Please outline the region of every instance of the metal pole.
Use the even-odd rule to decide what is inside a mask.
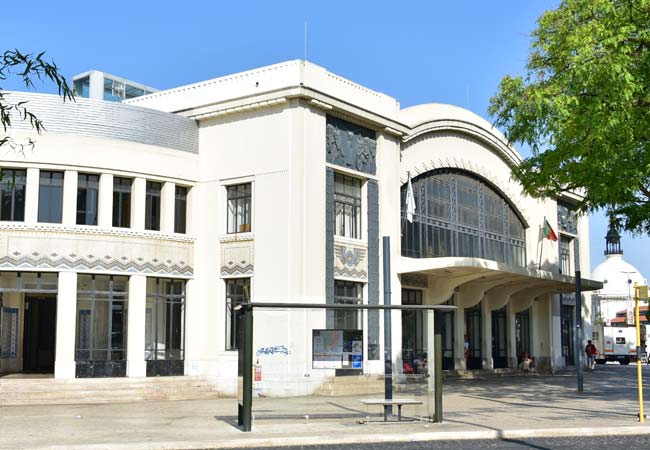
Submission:
[[[385,371],[385,399],[392,399],[392,356],[391,333],[391,310],[384,310],[384,349]],[[384,305],[391,305],[391,281],[390,258],[390,237],[384,235],[383,240],[383,264],[384,298]],[[384,405],[384,418],[386,419],[388,415],[392,415],[392,405]]]
[[[442,391],[443,387],[442,378],[442,336],[438,332],[435,336],[434,348],[435,358],[434,374],[435,380],[435,387],[434,396],[435,410],[434,421],[437,423],[443,423],[443,414]]]
[[[253,308],[248,305],[244,307],[243,317],[244,339],[239,345],[243,345],[243,362],[242,366],[243,374],[243,381],[242,424],[242,431],[246,432],[250,432],[252,428],[252,401],[253,379]]]
[[[582,316],[582,303],[581,280],[581,272],[579,269],[575,271],[576,285],[576,314],[575,312],[576,320],[576,333],[575,340],[577,359],[576,363],[577,367],[577,392],[582,393],[584,390],[584,378],[583,355],[583,331],[582,327],[583,323]]]
[[[645,418],[644,414],[643,395],[642,367],[641,362],[641,356],[642,350],[641,345],[640,323],[639,304],[638,286],[636,281],[634,285],[635,299],[635,318],[636,338],[637,374],[639,413],[639,422],[643,423]]]

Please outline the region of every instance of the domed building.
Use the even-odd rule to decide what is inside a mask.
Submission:
[[[620,235],[614,226],[610,225],[606,237],[606,248],[604,252],[606,259],[595,268],[592,273],[592,278],[603,282],[603,288],[594,292],[592,296],[594,307],[594,320],[602,320],[606,325],[610,325],[617,316],[617,312],[628,309],[628,314],[633,314],[634,300],[634,283],[641,285],[645,284],[645,278],[637,268],[623,259],[623,252],[620,242]],[[634,322],[628,319],[628,323]]]

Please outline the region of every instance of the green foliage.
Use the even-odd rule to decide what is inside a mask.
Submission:
[[[27,88],[34,88],[34,80],[50,81],[56,84],[59,94],[64,100],[74,100],[72,91],[68,85],[66,78],[60,74],[59,69],[54,62],[48,62],[43,59],[45,51],[36,55],[30,54],[22,54],[17,49],[5,51],[0,58],[0,81],[4,81],[9,77],[20,77]],[[26,102],[11,102],[11,94],[6,92],[0,86],[0,122],[5,133],[16,115],[21,120],[28,120],[33,128],[39,133],[45,129],[43,122],[27,108]],[[0,147],[6,145],[12,148],[24,149],[24,144],[17,143],[8,135],[0,136]],[[34,142],[30,139],[26,144],[33,147]]]
[[[545,12],[538,20],[538,28],[533,32],[531,49],[524,77],[504,76],[488,110],[495,119],[495,125],[502,128],[510,141],[529,145],[534,154],[513,171],[528,194],[537,197],[555,197],[567,191],[576,191],[585,196],[578,206],[583,210],[607,209],[622,228],[632,231],[650,233],[650,0],[563,0],[557,9]]]

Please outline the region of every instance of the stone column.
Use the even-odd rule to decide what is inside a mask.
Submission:
[[[202,340],[200,335],[195,328],[186,326],[187,323],[190,323],[188,314],[194,314],[196,305],[199,301],[198,294],[196,288],[196,281],[193,279],[187,279],[185,287],[185,307],[184,334],[184,375],[198,375],[198,362],[194,362],[199,359]]]
[[[101,174],[99,182],[98,203],[98,226],[102,228],[110,228],[112,225],[112,211],[113,189],[113,174]]]
[[[465,325],[465,318],[464,309],[459,307],[454,313],[455,326],[454,327],[454,347],[455,369],[460,370],[466,370],[465,350],[464,346],[466,330]]]
[[[127,358],[127,377],[146,377],[146,363],[144,359],[145,345],[145,326],[146,304],[146,276],[142,275],[131,275],[129,279],[128,308],[128,319]]]
[[[76,369],[75,358],[76,311],[77,303],[77,272],[60,272],[58,278],[57,312],[56,317],[56,337],[55,360],[55,378],[67,379],[71,379],[75,378]]]
[[[38,206],[39,184],[39,169],[35,168],[27,168],[26,175],[26,188],[25,211],[25,222],[29,224],[33,224],[37,223],[38,217]]]
[[[142,178],[135,178],[132,185],[131,200],[131,228],[135,230],[144,230],[145,220],[146,185],[146,179]]]
[[[492,312],[489,307],[489,303],[484,297],[480,303],[481,309],[482,322],[481,331],[482,335],[481,340],[482,369],[493,369],[494,367],[492,355]]]
[[[63,200],[62,223],[64,225],[76,225],[77,196],[78,176],[78,171],[66,170],[64,174]]]
[[[174,233],[175,211],[175,183],[169,182],[165,182],[162,187],[161,194],[161,218],[160,231],[164,233]]]

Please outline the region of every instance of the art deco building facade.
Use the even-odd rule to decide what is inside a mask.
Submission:
[[[2,202],[0,206],[1,373],[48,371],[56,378],[176,376],[209,376],[225,393],[235,390],[238,338],[237,304],[241,301],[311,303],[383,303],[380,237],[391,237],[393,304],[454,304],[458,310],[439,314],[436,324],[442,334],[445,369],[487,369],[515,367],[520,353],[530,352],[540,370],[573,365],[575,351],[572,335],[575,306],[573,272],[578,261],[585,277],[589,276],[588,218],[571,211],[577,196],[546,200],[528,198],[510,175],[522,158],[489,123],[469,111],[451,105],[427,104],[401,109],[397,100],[354,83],[305,61],[292,61],[116,102],[81,98],[65,104],[56,96],[11,92],[12,100],[27,100],[31,109],[45,122],[48,131],[40,136],[18,120],[9,131],[15,140],[35,139],[36,147],[20,152],[4,151],[2,162]],[[383,373],[383,317],[379,314],[318,312],[308,322],[288,314],[273,323],[257,323],[254,351],[283,344],[286,352],[258,352],[259,364],[282,368],[285,377],[309,377],[310,382],[299,389],[309,391],[341,371],[296,363],[312,359],[312,329],[362,330],[363,355],[360,373]],[[424,343],[432,331],[416,314],[393,312],[394,369],[398,374],[417,357],[425,357]],[[413,186],[416,208],[412,222],[405,219],[404,204],[409,176]],[[545,217],[560,236],[557,244],[540,237]],[[585,317],[591,317],[589,295],[585,295]],[[585,279],[585,290],[599,286]]]

